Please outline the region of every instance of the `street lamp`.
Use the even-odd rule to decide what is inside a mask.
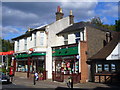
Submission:
[[[27,78],[29,78],[30,66],[30,56],[28,56],[28,67]],[[28,52],[28,55],[32,55],[30,54],[35,50],[32,48],[30,48]]]

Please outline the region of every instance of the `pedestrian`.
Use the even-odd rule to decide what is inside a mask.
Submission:
[[[13,80],[14,74],[13,70],[13,66],[11,66],[9,71],[10,81],[11,83]]]
[[[38,78],[38,73],[36,71],[35,76],[35,80],[38,81],[39,77]]]

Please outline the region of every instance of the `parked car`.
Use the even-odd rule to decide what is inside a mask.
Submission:
[[[6,73],[0,72],[0,81],[3,83],[10,83],[10,77],[7,75],[4,74]]]

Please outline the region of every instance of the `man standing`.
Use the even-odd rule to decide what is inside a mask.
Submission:
[[[36,71],[34,74],[34,86],[36,83],[37,80],[38,82],[38,73]]]

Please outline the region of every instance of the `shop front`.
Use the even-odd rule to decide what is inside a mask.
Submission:
[[[79,59],[78,50],[78,46],[76,45],[70,45],[68,46],[54,47],[53,50],[53,56],[52,54],[53,58],[53,74],[52,72],[53,76],[53,81],[59,81],[63,82],[68,80],[69,77],[72,77],[73,78],[73,82],[76,83],[78,83],[80,80],[79,65]]]
[[[45,62],[45,57],[46,53],[44,52],[40,53],[42,52],[34,52],[30,54],[29,55],[24,53],[25,54],[20,54],[16,56],[17,66],[16,71],[19,72],[23,73],[27,73],[27,77],[30,78],[28,77],[32,77],[34,72],[38,72],[40,77],[41,75],[43,79],[46,79],[46,75]]]
[[[106,83],[113,83],[120,82],[120,77],[119,79],[120,75],[120,64],[119,66],[120,62],[119,60],[93,60],[91,63],[91,72],[92,70],[91,74],[93,82]]]

